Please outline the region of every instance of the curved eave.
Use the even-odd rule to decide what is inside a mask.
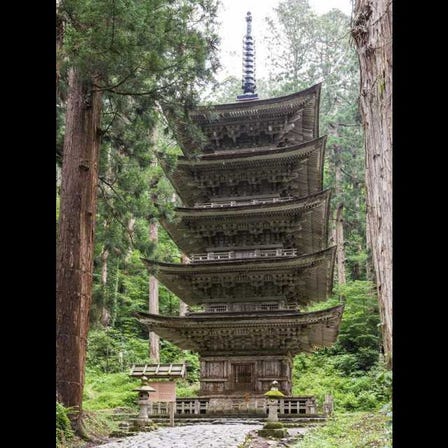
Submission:
[[[208,239],[195,228],[212,223],[216,225],[229,219],[232,223],[245,222],[249,219],[255,219],[260,222],[271,219],[295,219],[296,216],[310,213],[309,217],[304,216],[305,224],[305,229],[297,228],[297,232],[291,234],[296,239],[297,247],[302,253],[321,249],[326,246],[328,239],[328,224],[331,190],[327,190],[302,198],[294,199],[283,202],[225,207],[203,208],[176,208],[176,222],[171,222],[161,219],[161,223],[178,246],[187,254],[205,252],[209,244]],[[299,239],[303,242],[299,244]]]
[[[216,112],[225,114],[230,112],[237,111],[244,113],[252,114],[254,109],[261,111],[265,109],[269,111],[272,110],[272,106],[276,106],[280,108],[289,105],[302,104],[302,100],[315,94],[317,98],[317,103],[319,103],[321,87],[321,83],[318,83],[304,90],[287,95],[264,99],[255,100],[248,102],[241,102],[229,103],[207,106],[200,106],[195,108],[189,115],[198,122],[207,121],[212,121],[209,117],[210,114]],[[220,116],[216,117],[213,114],[213,121],[219,120]]]
[[[249,276],[253,274],[289,273],[298,280],[305,284],[299,288],[300,297],[292,298],[300,305],[305,306],[313,302],[326,300],[332,289],[336,246],[333,246],[315,253],[298,257],[257,259],[257,258],[227,261],[214,261],[203,263],[185,264],[167,263],[144,259],[151,273],[162,283],[188,305],[211,303],[221,303],[222,299],[199,289],[195,289],[192,283],[202,277],[212,277],[218,280],[226,276],[235,276],[243,273]],[[237,294],[235,297],[230,296],[224,301],[233,302],[250,300]],[[264,300],[260,297],[259,302]]]
[[[344,306],[339,305],[328,309],[305,313],[294,312],[280,315],[274,312],[248,316],[244,314],[230,316],[220,315],[204,317],[199,316],[183,317],[168,317],[145,313],[138,313],[138,320],[152,331],[174,343],[183,349],[194,350],[203,355],[210,353],[224,353],[230,350],[233,354],[242,353],[256,353],[271,352],[296,354],[302,352],[310,352],[319,347],[328,347],[336,341]],[[249,338],[251,343],[247,344]]]
[[[232,152],[216,154],[204,154],[195,159],[183,156],[179,156],[177,166],[215,166],[221,169],[223,163],[232,167],[238,164],[253,161],[265,160],[269,161],[279,159],[296,157],[300,159],[308,156],[313,152],[317,150],[322,150],[325,146],[327,140],[327,136],[322,136],[299,144],[281,147],[271,147],[263,150],[255,149],[248,151],[241,150]]]
[[[266,120],[272,117],[281,117],[293,113],[301,108],[306,109],[309,102],[312,101],[311,107],[307,115],[307,121],[306,126],[310,134],[305,140],[317,138],[319,134],[319,109],[321,85],[320,83],[309,88],[293,94],[284,96],[247,102],[230,103],[226,104],[206,106],[199,106],[190,112],[190,119],[204,132],[206,128],[212,128],[216,126],[221,126],[232,123],[234,124],[252,121]],[[187,135],[183,125],[176,125],[178,140],[184,154],[198,153],[199,142],[194,141]]]

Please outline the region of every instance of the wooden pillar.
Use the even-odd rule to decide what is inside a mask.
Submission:
[[[175,402],[171,402],[173,401],[169,402],[168,401],[169,418],[169,422],[171,427],[174,427],[174,420],[175,406]]]

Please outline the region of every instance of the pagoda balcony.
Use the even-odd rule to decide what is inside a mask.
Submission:
[[[274,203],[285,202],[290,201],[294,199],[291,195],[286,197],[261,198],[254,199],[248,200],[235,201],[237,200],[229,201],[224,201],[204,203],[196,203],[194,208],[216,208],[229,207],[251,205],[270,204]]]
[[[298,254],[306,254],[321,250],[326,247],[328,239],[328,218],[330,198],[330,189],[303,198],[277,197],[270,197],[246,198],[246,203],[231,199],[224,202],[214,202],[220,206],[192,207],[176,207],[176,218],[172,221],[162,218],[160,222],[179,248],[189,256],[206,252],[216,252],[229,251],[241,246],[249,246],[248,249],[257,249],[261,246],[273,246],[298,249]]]
[[[322,137],[297,145],[290,145],[282,148],[268,147],[247,152],[241,151],[234,153],[222,154],[202,155],[197,160],[186,157],[179,157],[174,171],[169,163],[160,155],[161,165],[183,203],[187,206],[203,203],[245,199],[244,196],[254,197],[285,196],[304,197],[322,190],[323,161],[326,141],[326,137]]]
[[[189,305],[193,305],[253,302],[257,303],[266,302],[283,302],[286,307],[292,306],[297,307],[307,306],[311,303],[325,300],[332,289],[335,252],[335,246],[314,253],[300,256],[258,257],[247,259],[208,260],[185,264],[159,262],[154,260],[144,260],[155,277],[184,302]]]
[[[293,248],[287,249],[278,248],[278,249],[253,250],[247,251],[239,251],[211,252],[200,254],[192,254],[190,259],[191,263],[214,261],[219,261],[241,259],[270,257],[293,257],[298,255],[297,249]]]

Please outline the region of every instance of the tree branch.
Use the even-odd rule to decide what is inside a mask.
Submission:
[[[110,203],[108,199],[105,191],[101,185],[100,183],[99,186],[104,200],[110,209],[111,213],[113,217],[123,228],[128,236],[132,247],[136,247],[133,239],[132,232],[130,232],[127,225],[123,223],[119,216],[119,215],[114,208]],[[109,186],[120,199],[123,200],[120,196],[110,184],[106,181],[100,177],[101,182],[102,182]]]

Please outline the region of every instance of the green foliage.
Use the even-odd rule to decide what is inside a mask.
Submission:
[[[198,395],[200,384],[199,386],[199,382],[195,382],[191,383],[188,381],[183,380],[180,380],[176,381],[176,396],[181,398],[184,397],[195,397]]]
[[[216,2],[209,0],[204,1],[192,0],[61,0],[58,9],[58,15],[65,21],[63,47],[57,57],[63,69],[67,66],[76,66],[87,76],[96,72],[101,76],[100,83],[102,88],[117,93],[133,92],[137,93],[174,89],[179,86],[181,91],[200,78],[207,78],[216,67],[217,61],[210,55],[217,43],[217,38],[213,31],[216,14]],[[202,26],[194,26],[200,22]]]
[[[198,354],[186,350],[182,350],[167,340],[161,338],[160,343],[160,363],[181,363],[185,362],[187,367],[187,380],[189,384],[196,383],[199,379],[199,370],[200,370]]]
[[[367,447],[388,448],[392,447],[392,435],[390,429],[390,417],[384,410],[375,413],[359,412],[347,414],[338,413],[323,426],[317,427],[307,432],[302,440],[293,446],[296,448],[362,448]]]
[[[68,410],[60,403],[56,402],[56,448],[63,448],[66,446],[66,442],[72,440],[74,436],[74,433],[68,415]]]
[[[295,357],[294,364],[293,394],[315,394],[322,403],[326,394],[330,393],[334,396],[336,409],[342,409],[347,411],[376,409],[391,399],[391,391],[392,381],[391,372],[384,367],[379,360],[380,337],[378,304],[373,283],[366,281],[351,281],[335,287],[335,296],[328,301],[309,307],[307,311],[321,309],[338,304],[337,296],[345,296],[345,307],[337,341],[332,347],[319,350],[313,354],[301,354]]]
[[[88,369],[86,372],[86,381],[84,391],[84,398],[83,405],[84,409],[89,411],[108,410],[116,408],[126,409],[131,413],[136,413],[137,392],[132,390],[140,385],[140,381],[129,377],[127,372],[109,373],[105,373],[95,370]],[[179,397],[192,397],[197,396],[199,389],[199,383],[196,381],[185,380],[176,380],[176,395]]]
[[[364,281],[353,281],[343,285],[338,285],[335,289],[335,294],[346,298],[344,312],[337,341],[331,348],[327,349],[328,355],[334,355],[332,359],[336,367],[347,375],[359,371],[367,371],[377,362],[380,349],[380,319],[375,287],[372,282]]]
[[[321,404],[328,393],[333,394],[336,409],[345,411],[376,410],[391,399],[391,372],[379,363],[367,372],[356,372],[356,374],[347,375],[336,367],[332,356],[317,354],[313,355],[301,354],[294,358],[293,395],[314,394]]]
[[[127,373],[110,373],[106,374],[92,370],[87,370],[84,391],[83,407],[87,410],[99,410],[126,407],[130,407],[135,411],[136,407],[137,393],[132,390],[140,384],[139,380],[129,377]]]
[[[102,438],[110,436],[111,433],[118,430],[118,421],[113,418],[113,413],[109,409],[104,411],[83,411],[84,416],[83,421],[87,434],[96,438],[100,437]],[[121,409],[124,411],[125,409]]]
[[[313,311],[333,306],[339,303],[338,297],[344,297],[344,311],[337,340],[333,346],[319,351],[318,356],[331,356],[331,361],[336,368],[347,375],[355,374],[367,371],[375,365],[379,358],[380,344],[380,318],[375,286],[371,281],[349,281],[344,285],[337,285],[334,289],[334,296],[327,301],[316,304],[307,308],[307,311]]]
[[[90,331],[88,337],[87,367],[92,370],[107,373],[128,371],[132,364],[137,363],[146,363],[148,360],[148,340],[140,339],[134,336],[128,337],[118,330],[111,328],[102,329],[101,327]]]

